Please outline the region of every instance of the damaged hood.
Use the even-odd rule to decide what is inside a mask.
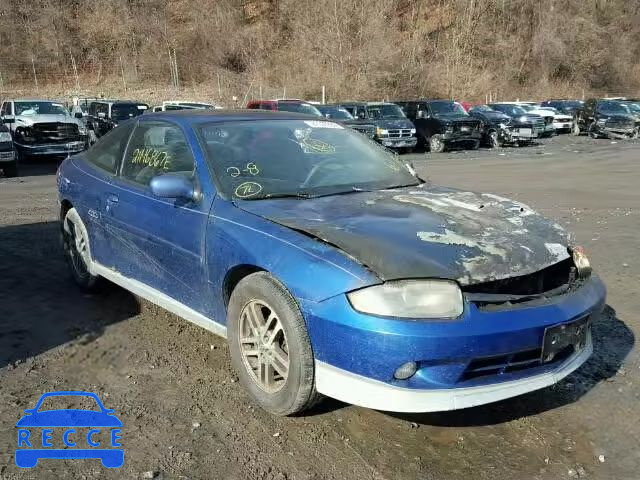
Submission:
[[[278,199],[236,202],[239,208],[282,225],[305,233],[337,247],[370,269],[382,280],[409,278],[442,278],[455,280],[464,285],[529,274],[568,258],[568,239],[560,226],[536,213],[527,206],[495,195],[474,193],[423,184],[415,187],[329,196],[312,199]]]
[[[81,122],[73,117],[65,115],[59,114],[35,114],[33,115],[26,115],[16,116],[15,119],[16,125],[21,126],[31,126],[37,123],[65,123],[72,124],[81,125]]]

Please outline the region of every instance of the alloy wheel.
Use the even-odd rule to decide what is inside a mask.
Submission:
[[[240,314],[240,323],[238,331],[240,351],[245,368],[255,383],[263,390],[268,393],[275,393],[282,389],[287,381],[289,369],[289,358],[287,340],[283,326],[277,315],[269,305],[259,300],[251,300],[243,309]]]

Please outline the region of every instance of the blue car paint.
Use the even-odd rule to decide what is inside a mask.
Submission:
[[[492,356],[533,349],[541,346],[545,328],[600,312],[604,306],[605,290],[603,283],[594,275],[572,295],[558,297],[540,306],[505,311],[483,312],[466,300],[464,313],[459,319],[444,321],[413,321],[404,319],[376,317],[353,311],[345,295],[340,295],[322,302],[302,302],[315,357],[319,360],[360,375],[407,388],[426,389],[451,388],[462,385],[457,380],[473,358]],[[416,361],[419,365],[418,373],[407,381],[394,380],[393,374],[398,367],[408,361]],[[476,385],[506,381],[522,376],[523,371],[516,374],[484,377],[464,386]],[[526,371],[527,375],[542,372],[558,366],[549,365],[535,371]]]
[[[414,378],[402,384],[409,388],[438,388],[454,384],[458,373],[472,358],[539,346],[546,326],[564,323],[591,313],[597,314],[604,304],[605,289],[595,275],[586,285],[543,306],[493,313],[480,312],[467,301],[463,317],[453,321],[414,321],[368,316],[355,311],[348,302],[345,292],[383,282],[379,276],[344,251],[313,236],[261,217],[258,200],[252,214],[218,193],[193,129],[200,122],[273,118],[265,113],[255,111],[242,115],[155,114],[138,118],[138,122],[162,120],[180,125],[192,145],[198,179],[203,196],[201,203],[189,204],[153,197],[149,192],[106,174],[84,161],[82,153],[64,161],[60,168],[59,195],[75,207],[88,228],[94,261],[148,285],[186,305],[221,325],[227,323],[223,280],[233,268],[247,265],[270,272],[295,296],[307,323],[314,353],[318,360],[367,377],[396,385],[392,372],[406,360],[417,360],[422,368]],[[537,372],[525,371],[483,381],[494,382],[529,376]],[[118,195],[117,205],[107,211],[109,195]],[[284,114],[279,118],[299,118]]]

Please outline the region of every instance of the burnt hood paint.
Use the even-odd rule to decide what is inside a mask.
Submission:
[[[304,232],[339,248],[373,271],[382,280],[409,278],[442,278],[455,280],[464,285],[529,274],[568,258],[568,239],[562,227],[536,213],[527,206],[495,195],[474,193],[423,184],[419,186],[388,190],[329,196],[312,199],[278,199],[236,202],[239,208],[287,227]]]

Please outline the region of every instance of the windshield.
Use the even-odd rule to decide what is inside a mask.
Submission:
[[[513,105],[507,105],[503,104],[501,105],[493,105],[492,108],[499,111],[511,116],[525,115],[527,113],[524,109],[519,106]]]
[[[437,116],[442,115],[456,114],[459,115],[468,115],[464,108],[458,103],[454,102],[447,101],[445,102],[432,102],[429,104],[432,111],[433,115]]]
[[[481,105],[473,107],[472,107],[470,111],[490,112],[495,112],[495,110],[490,107],[486,105]]]
[[[346,109],[342,107],[330,106],[323,105],[316,108],[327,118],[342,120],[351,120],[354,118]]]
[[[597,112],[608,114],[629,114],[630,110],[627,105],[623,104],[619,102],[611,101],[606,101],[599,104],[597,108]]]
[[[129,118],[137,116],[143,113],[146,109],[144,105],[138,104],[113,104],[111,110],[111,118],[114,120],[125,120]]]
[[[289,102],[278,102],[278,110],[283,111],[306,114],[316,116],[322,116],[322,114],[317,108],[310,104]]]
[[[15,102],[15,115],[41,115],[46,114],[67,115],[69,114],[62,103],[48,102],[28,102],[23,101],[19,102]]]
[[[378,105],[368,105],[367,108],[368,114],[370,118],[377,119],[402,118],[406,118],[403,112],[399,106],[394,104],[380,104]]]
[[[205,124],[199,128],[199,134],[204,144],[208,160],[219,182],[220,191],[227,196],[239,199],[255,200],[265,198],[283,196],[320,196],[364,190],[374,190],[421,183],[394,155],[359,133],[336,123],[322,120],[263,120],[253,121]]]

